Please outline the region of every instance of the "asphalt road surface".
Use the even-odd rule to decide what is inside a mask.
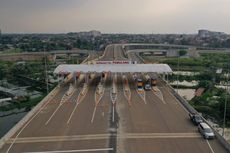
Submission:
[[[65,95],[69,88],[69,84],[61,86],[58,92],[51,100],[46,102],[48,104],[42,110],[34,115],[29,122],[22,127],[3,147],[0,152],[5,153],[69,153],[84,152],[107,153],[228,153],[217,140],[204,140],[198,132],[196,126],[191,123],[188,117],[188,113],[170,92],[167,86],[162,82],[158,82],[157,86],[159,90],[158,93],[154,91],[146,91],[140,94],[136,89],[135,82],[133,78],[133,74],[108,74],[106,78],[102,78],[100,74],[96,74],[93,78],[89,80],[87,88],[84,88],[84,80],[80,81],[75,85],[72,93],[68,96]],[[100,60],[131,60],[126,58],[121,45],[109,45],[105,50],[104,54]],[[95,98],[97,85],[102,81],[102,85],[105,89],[100,100],[97,104]],[[123,75],[125,75],[128,81],[128,85],[131,95],[130,102],[124,94],[124,84]],[[111,94],[115,91],[115,101],[112,101]],[[139,60],[134,54],[129,57],[135,60]]]

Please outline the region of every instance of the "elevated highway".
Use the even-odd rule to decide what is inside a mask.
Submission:
[[[61,56],[65,55],[69,56],[79,54],[77,55],[82,54],[89,55],[95,58],[97,57],[97,55],[94,51],[82,50],[59,50],[61,51],[57,51],[43,52],[30,52],[14,53],[0,54],[0,60],[5,61],[27,61],[40,60],[44,58],[45,55],[50,61],[55,60],[56,56]]]
[[[100,74],[96,74],[86,83],[83,78],[78,80],[75,86],[72,82],[74,89],[70,88],[68,84],[60,86],[55,93],[49,100],[45,101],[44,105],[18,130],[13,135],[0,150],[1,153],[64,153],[86,152],[107,153],[206,153],[225,153],[229,152],[215,139],[210,141],[203,139],[197,131],[197,127],[190,122],[187,111],[170,91],[169,87],[162,81],[158,82],[157,87],[162,95],[161,99],[154,90],[145,92],[144,98],[137,92],[132,73],[126,75],[128,82],[124,81],[124,76],[121,74],[108,74],[102,79]],[[134,54],[130,56],[126,57],[121,45],[109,45],[100,60],[108,61],[109,60],[137,60],[141,63],[142,61]],[[99,82],[103,85],[104,90],[99,101],[96,100],[97,90]],[[124,88],[129,88],[130,92],[130,99],[125,95]]]

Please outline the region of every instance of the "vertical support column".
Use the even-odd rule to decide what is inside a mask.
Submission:
[[[169,83],[168,80],[168,72],[167,75],[167,83]]]
[[[85,83],[88,84],[89,82],[89,73],[86,73],[85,76]]]
[[[77,72],[73,72],[74,82],[75,87],[76,85],[77,79],[76,78],[77,76]]]
[[[163,74],[163,78],[164,82],[166,79],[165,78],[165,74]]]
[[[60,74],[58,74],[58,87],[60,87]]]

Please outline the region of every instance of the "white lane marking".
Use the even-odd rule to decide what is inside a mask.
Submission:
[[[50,117],[45,124],[45,125],[49,125],[48,124],[56,113],[62,105],[63,104],[59,104],[59,105]]]
[[[11,144],[6,152],[7,153],[9,152],[14,144],[18,137],[22,132],[30,123],[45,107],[49,104],[52,99],[50,99],[47,101],[48,102],[44,104],[43,107],[41,107],[37,113],[25,124],[16,136],[14,140]],[[55,94],[56,96],[58,92],[56,92]]]
[[[65,136],[56,136],[40,137],[28,137],[18,138],[15,143],[30,143],[47,142],[57,142],[72,141],[76,141],[89,140],[93,140],[108,139],[110,135],[111,134],[94,134],[90,135],[81,135]],[[11,143],[14,139],[11,138],[7,143]]]
[[[72,97],[73,93],[77,90],[73,90],[75,91],[71,93],[71,95],[64,94],[59,105],[50,117],[45,124],[45,125],[49,125],[48,124],[54,116],[56,113],[65,102],[66,101],[68,100]]]
[[[113,112],[112,120],[114,123],[115,117],[114,113],[115,109],[113,104],[113,110],[112,114]]]
[[[91,121],[92,124],[95,116],[95,115],[97,107],[95,105],[94,109]]]
[[[79,104],[78,102],[75,107],[74,108],[74,109],[71,114],[67,122],[67,124],[69,124],[72,117]]]
[[[124,95],[127,100],[129,105],[131,106],[131,93],[128,81],[127,77],[124,75],[123,76],[123,89]]]
[[[115,149],[112,148],[101,148],[97,149],[88,149],[74,150],[70,150],[56,151],[49,151],[35,152],[22,152],[25,153],[70,153],[85,152],[90,152],[105,151],[111,151]]]
[[[206,140],[207,143],[212,153],[215,153],[208,140]]]
[[[81,135],[63,136],[56,136],[38,137],[22,137],[17,139],[15,143],[31,143],[50,142],[60,142],[73,141],[92,140],[97,140],[108,139],[108,137],[112,135],[109,134],[93,134],[89,135]],[[161,139],[172,138],[170,139],[177,138],[201,138],[201,135],[197,133],[124,133],[120,136],[118,137],[121,139],[147,139],[145,138],[152,139]],[[6,143],[10,143],[15,140],[12,138]],[[118,134],[113,134],[113,136],[116,136]]]
[[[67,122],[67,124],[69,124],[71,120],[73,115],[74,115],[74,113],[76,110],[78,106],[84,99],[88,91],[88,89],[84,89],[84,87],[81,92],[79,94],[77,100],[76,105],[73,110]],[[83,96],[82,94],[83,92]]]
[[[146,102],[145,93],[144,89],[142,89],[144,90],[139,92],[136,88],[136,91],[142,100],[143,100],[144,104],[148,104]],[[141,94],[141,92],[142,92],[142,93]]]
[[[164,104],[166,104],[166,103],[163,98],[163,94],[161,93],[162,94],[162,98],[159,97],[160,95],[156,93],[157,91],[152,90],[153,94]]]

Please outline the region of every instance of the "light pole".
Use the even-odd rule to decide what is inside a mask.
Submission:
[[[223,131],[222,136],[224,137],[225,132],[226,118],[227,107],[227,103],[228,89],[228,75],[229,71],[227,66],[227,78],[226,87],[225,98],[224,111],[223,124]]]
[[[178,90],[179,76],[179,57],[180,57],[178,52],[177,61],[177,73],[178,71],[177,76],[177,92],[178,94]]]

